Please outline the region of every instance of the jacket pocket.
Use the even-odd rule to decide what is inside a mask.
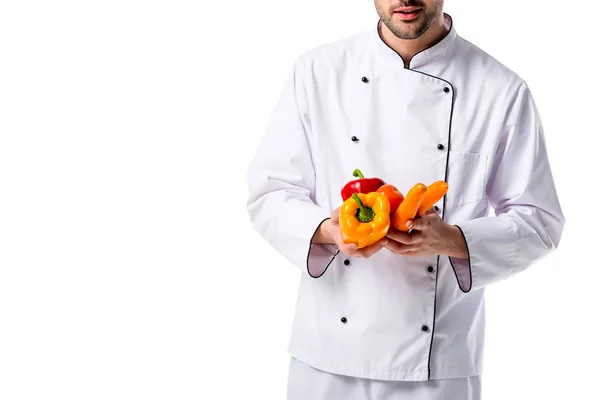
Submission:
[[[480,201],[483,197],[487,165],[487,155],[478,153],[450,151],[449,157],[448,176],[447,182],[449,187],[447,195],[447,200],[453,205],[458,206]]]

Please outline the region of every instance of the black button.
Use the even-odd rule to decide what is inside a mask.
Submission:
[[[422,331],[426,332],[430,329],[428,327],[424,325],[423,327],[422,325]]]
[[[362,77],[362,82],[368,83],[366,82],[368,82],[368,78],[364,77]]]
[[[358,142],[359,140],[356,136],[352,136],[351,139],[353,142]]]
[[[345,260],[344,261],[344,265],[349,265],[350,263],[351,262],[347,259]]]
[[[437,205],[435,207],[434,205],[434,209],[437,213],[439,210],[439,208]]]
[[[428,266],[427,270],[430,274],[431,273],[434,271],[434,268],[431,266]]]
[[[444,145],[442,144],[438,144],[437,148],[440,150],[443,150],[444,149]]]
[[[342,317],[341,320],[342,323],[346,323],[347,321],[346,317]]]
[[[445,88],[443,89],[445,93],[449,93],[450,91],[451,90],[447,87],[443,87]]]

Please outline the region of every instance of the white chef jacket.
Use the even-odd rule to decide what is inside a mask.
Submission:
[[[522,78],[477,47],[458,36],[449,14],[444,14],[448,33],[439,43],[414,55],[406,69],[402,58],[380,38],[379,23],[373,29],[310,50],[298,56],[247,173],[249,196],[247,205],[251,223],[270,245],[302,271],[289,349],[291,356],[322,371],[371,379],[417,381],[471,376],[481,374],[485,323],[484,288],[528,268],[558,247],[565,221],[555,187],[547,153],[542,125],[531,92]],[[379,177],[405,194],[416,182],[427,184],[444,179],[450,187],[445,197],[436,205],[444,222],[460,227],[468,247],[469,260],[452,259],[447,256],[417,257],[396,255],[385,248],[369,259],[348,257],[332,245],[310,244],[319,225],[342,203],[340,191],[357,167],[368,177]]]
[[[363,379],[337,374],[331,374],[311,367],[290,356],[288,372],[287,393],[287,400],[406,400],[482,400],[482,379],[478,375],[454,379],[431,380],[422,382],[394,381]]]

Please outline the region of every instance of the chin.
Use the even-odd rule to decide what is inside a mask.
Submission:
[[[420,36],[417,29],[406,29],[406,27],[401,27],[397,28],[397,34],[395,34],[401,38],[401,39],[405,39],[409,40],[418,38]]]

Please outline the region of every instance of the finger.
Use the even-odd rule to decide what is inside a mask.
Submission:
[[[405,244],[411,244],[414,242],[415,238],[413,235],[407,232],[400,231],[396,230],[389,230],[386,236],[395,241],[398,242]]]
[[[367,246],[356,251],[353,255],[365,258],[369,258],[378,252],[385,246],[388,241],[389,240],[383,239],[373,245]]]
[[[406,256],[407,255],[413,256],[419,254],[420,250],[419,246],[410,244],[411,245],[406,245],[398,242],[394,242],[389,240],[385,247],[389,250],[398,255]]]
[[[432,207],[426,211],[423,215],[433,214],[438,215],[439,215],[435,209],[436,208]]]
[[[356,252],[352,253],[353,256],[367,259],[371,257],[381,250],[382,248],[383,250],[383,246],[377,245],[375,245],[372,247],[361,249]]]
[[[334,239],[337,245],[339,250],[343,253],[349,254],[353,253],[358,250],[358,248],[357,244],[353,243],[345,243],[341,235],[341,230],[338,226],[337,229],[335,229],[333,233]]]
[[[350,254],[354,254],[357,250],[358,252],[358,247],[356,244],[352,243],[345,243],[343,242],[338,245],[339,250],[343,253]]]
[[[436,212],[432,213],[424,213],[422,217],[417,217],[412,220],[407,221],[406,225],[410,230],[414,230],[421,231],[426,229],[430,226],[432,222],[432,218],[439,218]]]
[[[410,256],[408,257],[419,256],[420,254],[420,253],[417,249],[409,250],[408,249],[396,254],[403,256]]]
[[[420,230],[424,229],[426,225],[425,221],[421,218],[415,218],[415,219],[407,221],[406,225],[409,229],[410,230]]]
[[[338,237],[336,238],[336,242],[340,251],[347,254],[351,254],[357,251],[358,249],[358,245],[354,243],[348,243],[344,242],[340,235],[338,233]]]
[[[404,251],[412,245],[409,245],[405,244],[392,240],[388,240],[388,241],[384,247],[394,253],[399,254]]]

